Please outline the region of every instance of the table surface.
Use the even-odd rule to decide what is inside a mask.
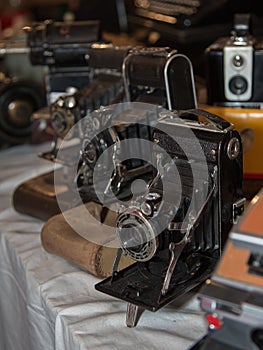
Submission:
[[[77,349],[166,349],[187,349],[206,332],[206,325],[195,295],[188,295],[175,303],[170,304],[155,313],[144,311],[136,328],[126,328],[125,318],[127,303],[96,291],[94,286],[99,280],[85,271],[61,258],[45,252],[41,245],[40,234],[43,225],[42,221],[16,212],[12,206],[12,193],[19,184],[30,178],[51,170],[53,166],[50,162],[39,158],[37,154],[44,149],[48,150],[48,145],[35,146],[31,145],[21,145],[0,152],[0,193],[1,197],[0,206],[0,350]]]

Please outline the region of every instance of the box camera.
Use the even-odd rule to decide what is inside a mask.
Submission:
[[[204,111],[195,109],[179,113],[166,111],[159,115],[153,134],[153,160],[155,164],[152,180],[148,186],[146,193],[129,203],[126,209],[121,209],[117,219],[116,234],[120,245],[111,277],[95,285],[95,289],[128,302],[127,326],[135,326],[141,312],[145,309],[155,311],[205,281],[212,271],[221,254],[222,249],[232,225],[243,210],[244,202],[242,195],[242,149],[238,132],[233,129],[233,125],[217,116]],[[118,272],[118,262],[122,252],[137,263]],[[203,119],[203,121],[194,120],[194,116]]]
[[[233,227],[230,234],[222,256],[212,277],[200,291],[199,296],[201,309],[205,312],[205,317],[209,327],[207,335],[191,348],[194,349],[208,349],[215,348],[219,350],[227,349],[231,350],[238,349],[242,350],[251,349],[263,349],[263,305],[262,301],[263,287],[263,222],[262,218],[263,202],[263,191],[261,190],[253,199],[237,225]]]
[[[91,197],[94,201],[93,176],[93,169],[104,150],[114,145],[117,149],[116,154],[111,157],[114,161],[114,171],[103,191],[108,201],[113,201],[108,194],[108,190],[122,198],[127,197],[131,194],[129,186],[133,180],[141,176],[148,178],[152,168],[144,162],[137,159],[121,162],[119,158],[121,152],[118,148],[120,141],[134,138],[138,139],[138,143],[142,140],[151,140],[153,127],[156,123],[158,112],[158,107],[166,107],[179,109],[194,108],[196,104],[192,67],[188,58],[173,51],[168,48],[133,48],[123,60],[123,73],[124,87],[126,94],[126,101],[140,103],[152,104],[149,110],[137,108],[135,113],[131,107],[123,110],[121,105],[119,108],[114,106],[96,111],[89,116],[89,122],[83,138],[80,165],[78,177],[78,187],[82,198]],[[100,169],[103,178],[108,165],[103,164]],[[104,129],[92,138],[92,127],[96,132],[95,127],[99,130]],[[144,153],[152,154],[151,150],[146,147]],[[143,145],[136,145],[143,150]],[[131,150],[126,149],[126,154]],[[117,115],[112,117],[117,111]]]
[[[262,102],[262,91],[263,93],[262,78],[263,50],[262,39],[259,37],[254,37],[250,32],[250,14],[236,14],[234,20],[234,28],[230,37],[226,38],[222,37],[206,49],[206,55],[208,71],[207,76],[207,84],[208,104],[213,104],[234,107],[257,108],[261,108]]]

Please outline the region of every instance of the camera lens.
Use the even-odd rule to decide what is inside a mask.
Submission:
[[[123,212],[117,219],[117,233],[119,242],[121,247],[127,256],[137,261],[146,261],[152,258],[156,251],[158,243],[157,242],[157,238],[154,229],[148,221],[140,212],[136,210],[129,209]]]
[[[129,224],[123,228],[121,237],[122,243],[123,248],[128,248],[136,253],[139,253],[143,248],[143,243],[145,240],[145,235],[144,231],[139,225],[133,224]]]
[[[230,80],[229,84],[229,88],[232,93],[236,95],[240,95],[244,93],[247,89],[248,85],[247,81],[244,77],[240,76],[235,76]]]
[[[243,66],[244,62],[244,60],[242,56],[238,54],[234,56],[232,60],[233,65],[238,68]]]

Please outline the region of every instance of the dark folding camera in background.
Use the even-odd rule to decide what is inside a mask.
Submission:
[[[73,125],[93,111],[107,105],[120,102],[124,99],[124,91],[122,75],[122,66],[123,60],[129,49],[129,47],[115,48],[110,44],[96,44],[86,51],[87,61],[91,78],[89,84],[81,89],[74,93],[61,96],[50,106],[51,121],[52,125],[58,137],[64,137]]]
[[[213,105],[219,105],[233,107],[256,108],[262,108],[263,96],[263,42],[261,37],[252,36],[250,25],[250,14],[235,14],[234,27],[229,37],[221,37],[214,43],[208,47],[206,51],[207,73],[207,96],[208,104]]]
[[[145,195],[140,196],[118,215],[116,233],[121,247],[117,254],[112,276],[96,285],[96,289],[128,302],[127,326],[135,326],[141,311],[145,309],[155,311],[173,300],[204,282],[212,272],[219,257],[232,225],[243,211],[244,201],[242,194],[242,148],[238,132],[233,129],[233,125],[215,115],[199,110],[189,110],[178,114],[185,120],[181,122],[176,112],[166,112],[159,118],[153,134],[154,150],[153,157],[160,163],[163,174],[157,172]],[[118,262],[122,252],[137,262],[126,269],[118,271]],[[170,171],[165,152],[172,158],[181,179]],[[208,173],[205,181],[205,169],[201,153],[196,151],[195,142],[200,143],[207,165]],[[163,176],[166,176],[169,186],[169,195],[164,191]],[[194,120],[193,116],[205,118],[205,122]],[[176,197],[177,203],[170,199]],[[190,205],[194,206],[189,212]]]
[[[204,311],[206,320],[209,326],[207,335],[191,348],[193,350],[208,350],[212,349],[225,350],[232,350],[263,349],[263,343],[263,243],[263,222],[262,218],[263,202],[263,191],[261,190],[253,199],[238,223],[231,231],[221,259],[214,273],[211,278],[199,292],[200,308]]]
[[[51,150],[42,154],[41,156],[52,161],[57,160],[58,145],[58,140],[64,138],[67,134],[67,140],[74,137],[81,138],[85,132],[76,128],[69,135],[69,132],[74,125],[83,118],[88,115],[94,110],[123,101],[125,97],[124,87],[122,75],[122,66],[123,60],[129,49],[129,47],[114,48],[111,44],[103,44],[97,43],[87,48],[86,53],[87,63],[89,71],[89,82],[83,87],[74,92],[61,94],[50,106],[49,110],[50,114],[50,125],[54,132],[54,142]],[[71,163],[69,154],[64,160],[58,160],[67,166]]]

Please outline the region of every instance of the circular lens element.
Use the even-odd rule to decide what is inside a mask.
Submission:
[[[134,260],[139,261],[147,261],[151,259],[157,250],[158,242],[157,236],[155,230],[149,222],[143,215],[139,210],[129,208],[119,216],[117,220],[117,234],[121,247],[125,254]]]
[[[236,95],[240,95],[246,92],[248,85],[247,81],[244,77],[240,76],[235,76],[230,80],[229,84],[229,88],[232,93]]]
[[[238,54],[234,56],[232,60],[233,65],[238,68],[242,67],[244,63],[244,60],[242,56]]]

